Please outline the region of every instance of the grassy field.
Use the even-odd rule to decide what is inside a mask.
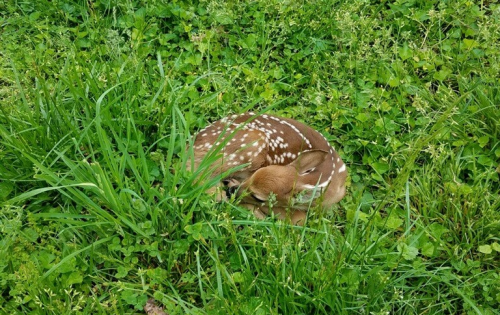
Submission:
[[[0,314],[142,314],[146,301],[152,297],[169,314],[500,314],[500,5],[497,0],[481,1],[254,0],[226,1],[55,0],[21,1],[8,0],[0,3]],[[311,210],[305,227],[291,226],[271,218],[260,222],[235,203],[218,203],[202,192],[212,183],[193,185],[194,174],[188,171],[186,145],[196,131],[227,114],[249,111],[266,112],[301,120],[324,134],[340,153],[349,169],[348,193],[338,206],[326,212]]]

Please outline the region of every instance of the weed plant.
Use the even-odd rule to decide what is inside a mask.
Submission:
[[[11,1],[0,4],[0,314],[138,314],[150,297],[169,314],[499,314],[500,304],[500,79],[500,4],[496,1],[453,0],[349,1],[322,0],[302,1],[142,1],[138,0],[54,1]],[[189,157],[194,153],[187,147],[196,131],[224,115],[246,111],[269,112],[303,121],[325,135],[349,165],[348,194],[339,205],[323,213],[312,208],[305,227],[295,227],[271,218],[259,221],[234,201],[217,203],[203,192],[219,179],[196,184],[195,178],[208,178],[206,168],[218,152],[208,157],[200,170],[192,173]]]

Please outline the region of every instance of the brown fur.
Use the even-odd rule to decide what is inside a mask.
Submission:
[[[341,200],[345,193],[346,167],[337,153],[320,133],[301,123],[293,120],[269,115],[256,116],[250,113],[223,118],[199,132],[194,143],[194,168],[198,168],[205,157],[218,147],[220,148],[219,157],[211,166],[212,176],[217,176],[239,166],[247,165],[224,180],[229,188],[238,187],[237,194],[241,199],[240,204],[252,210],[258,218],[269,214],[268,200],[271,198],[276,200],[271,210],[281,219],[289,218],[294,224],[304,223],[308,206],[315,206],[321,199],[321,205],[326,208]],[[223,198],[223,193],[218,193],[219,198]]]

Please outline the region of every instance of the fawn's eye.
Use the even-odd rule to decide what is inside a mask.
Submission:
[[[265,200],[261,199],[255,195],[253,194],[251,194],[251,196],[255,201],[260,202],[265,202]]]

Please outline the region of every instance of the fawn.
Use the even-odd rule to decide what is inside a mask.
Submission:
[[[210,170],[213,177],[228,173],[232,169],[237,169],[222,180],[228,197],[234,193],[240,200],[240,205],[252,210],[257,218],[263,218],[271,211],[269,206],[272,201],[272,211],[281,219],[290,219],[293,224],[304,224],[308,207],[321,204],[324,209],[341,200],[345,194],[346,166],[338,154],[331,146],[323,135],[298,121],[266,114],[258,115],[251,112],[227,117],[213,123],[199,132],[194,140],[194,169],[198,168],[205,157],[214,151],[220,153]],[[218,198],[225,198],[219,189]]]

